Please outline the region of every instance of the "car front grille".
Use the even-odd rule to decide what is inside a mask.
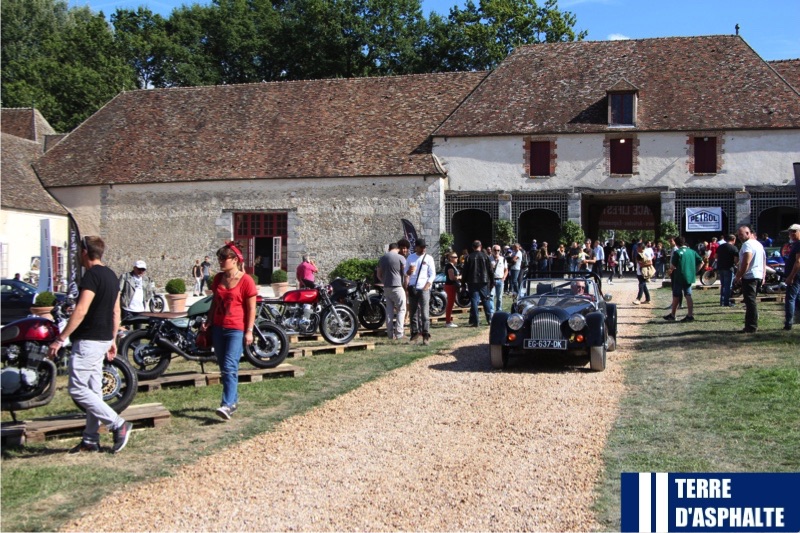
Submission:
[[[533,317],[531,323],[531,339],[556,340],[564,339],[561,330],[561,320],[554,313],[542,313]]]

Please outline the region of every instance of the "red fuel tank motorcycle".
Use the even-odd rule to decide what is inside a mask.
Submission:
[[[259,297],[258,302],[257,322],[268,321],[279,325],[290,334],[313,334],[318,330],[326,341],[333,344],[346,344],[354,338],[358,329],[358,320],[352,309],[346,305],[334,304],[331,299],[332,287],[320,285],[313,289],[299,289],[286,292],[281,298],[263,299]]]
[[[66,323],[67,311],[74,304],[68,301],[53,309],[54,321],[37,316],[26,317],[4,326],[0,332],[0,361],[2,365],[0,372],[0,385],[3,411],[10,411],[16,421],[15,412],[49,404],[55,395],[58,370],[71,355],[69,344],[62,346],[54,360],[47,359],[48,347],[56,338]],[[138,388],[138,379],[134,371],[123,357],[116,357],[113,361],[104,361],[102,387],[104,400],[117,412],[122,412],[133,400]]]

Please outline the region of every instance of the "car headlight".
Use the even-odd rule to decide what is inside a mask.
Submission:
[[[568,321],[569,327],[574,331],[579,331],[585,328],[586,324],[586,320],[584,316],[579,314],[575,314],[570,317]]]
[[[517,304],[517,312],[524,315],[525,313],[529,308],[534,306],[535,304],[529,300],[528,301],[527,299],[522,301]]]
[[[507,327],[512,330],[517,330],[521,329],[524,323],[524,317],[517,313],[512,313],[507,319]]]

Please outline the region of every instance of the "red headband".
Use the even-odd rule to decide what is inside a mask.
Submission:
[[[243,263],[243,255],[239,249],[232,243],[227,243],[229,244],[224,245],[229,248],[236,256],[239,262],[239,263]]]

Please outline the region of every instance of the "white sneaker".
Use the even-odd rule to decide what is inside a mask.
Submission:
[[[451,328],[455,328],[459,327],[458,325],[452,322],[448,323],[446,323],[445,327]]]

